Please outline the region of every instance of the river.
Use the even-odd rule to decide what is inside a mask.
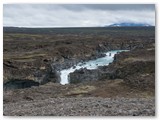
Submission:
[[[69,74],[75,72],[73,71],[78,70],[82,68],[91,69],[89,70],[93,69],[97,69],[99,65],[100,66],[106,66],[110,64],[108,63],[112,63],[114,59],[115,54],[119,53],[123,51],[129,51],[127,50],[111,50],[113,51],[109,51],[103,54],[107,55],[104,57],[98,58],[94,60],[92,60],[82,63],[78,63],[78,64],[67,69],[64,69],[60,71],[60,80],[61,80],[60,82],[62,85],[69,84],[69,82],[68,78]]]

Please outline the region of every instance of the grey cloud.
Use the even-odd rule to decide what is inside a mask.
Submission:
[[[119,22],[132,22],[145,23],[153,25],[155,25],[155,9],[153,4],[147,5],[146,4],[138,5],[134,4],[130,5],[124,4],[121,5],[117,4],[115,5],[107,4],[76,4],[27,4],[5,4],[4,7],[3,20],[4,26],[13,26],[34,27],[39,27],[37,26],[46,27],[77,27],[102,26],[111,24]]]
[[[86,9],[99,10],[145,10],[145,9],[149,10],[153,10],[155,9],[155,5],[153,4],[80,4],[78,5],[73,4],[69,5],[62,5],[64,8],[72,10],[82,10]]]
[[[8,6],[6,7],[10,8],[9,7],[13,8],[11,7],[18,8],[29,7],[33,7],[37,9],[38,9],[38,8],[51,10],[56,8],[57,9],[59,8],[63,8],[75,11],[78,10],[84,10],[88,9],[97,10],[147,10],[145,9],[150,10],[155,10],[155,5],[153,4],[9,4],[5,4],[4,7]]]

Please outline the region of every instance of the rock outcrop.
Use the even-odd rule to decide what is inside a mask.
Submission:
[[[116,55],[114,59],[114,62],[108,66],[100,67],[98,69],[94,70],[81,69],[71,73],[69,78],[71,83],[75,83],[91,81],[100,80],[120,79],[123,79],[126,84],[132,87],[135,87],[145,89],[150,88],[148,87],[154,88],[155,84],[155,63],[154,50],[149,50],[151,51],[146,52],[146,50],[137,50],[128,52],[123,52],[121,53]]]
[[[74,72],[69,74],[69,83],[76,83],[87,82],[93,80],[98,80],[99,79],[101,75],[99,70],[94,70],[80,69],[81,70],[77,70]]]

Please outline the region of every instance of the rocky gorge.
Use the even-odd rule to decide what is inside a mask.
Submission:
[[[42,31],[37,29],[33,29],[34,33],[30,33],[30,29],[24,28],[19,28],[9,31],[5,30],[4,35],[4,59],[3,63],[4,79],[4,97],[5,115],[19,115],[19,113],[12,111],[21,109],[21,102],[18,106],[17,102],[23,101],[27,104],[34,104],[37,100],[42,101],[46,100],[46,105],[51,98],[56,98],[65,98],[69,98],[73,99],[77,98],[83,99],[85,97],[119,98],[125,98],[129,99],[134,98],[144,98],[148,101],[154,98],[155,94],[155,34],[154,27],[132,27],[134,28],[127,27],[121,28],[78,28],[66,30],[67,29],[50,29],[48,33]],[[70,84],[62,85],[60,83],[60,71],[73,67],[79,63],[85,63],[89,61],[104,57],[104,53],[112,50],[130,50],[127,52],[122,52],[114,56],[113,62],[106,66],[100,66],[96,69],[89,70],[85,68],[77,70],[69,74],[69,80]],[[141,114],[137,109],[136,115],[141,115],[145,114],[150,115],[154,115],[154,111],[152,107],[150,113],[145,113]],[[154,106],[154,100],[151,100],[151,107]],[[11,105],[11,111],[6,108]],[[94,103],[98,104],[98,98]],[[26,110],[25,114],[28,115]],[[19,32],[24,31],[26,32]]]

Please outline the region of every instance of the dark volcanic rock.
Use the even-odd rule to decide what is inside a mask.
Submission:
[[[96,70],[89,70],[85,68],[83,69],[77,70],[74,72],[69,74],[69,82],[72,83],[77,83],[89,81],[96,80],[98,80],[100,75],[100,71],[98,69]]]
[[[5,83],[4,84],[4,90],[13,89],[17,89],[28,88],[32,86],[39,86],[39,83],[32,80],[25,80],[13,79],[15,80],[11,80]]]
[[[148,88],[153,88],[154,90],[155,82],[155,61],[154,50],[148,50],[150,51],[144,50],[135,50],[137,51],[132,51],[124,53],[118,54],[114,57],[116,58],[112,64],[107,67],[106,71],[110,71],[110,73],[108,74],[112,75],[113,78],[123,79],[125,83],[129,86],[139,88],[145,89]]]
[[[98,69],[94,70],[81,69],[74,72],[70,74],[70,82],[73,83],[77,83],[87,81],[99,80],[118,79],[123,79],[127,85],[132,86],[130,87],[145,88],[150,88],[148,87],[154,88],[155,80],[155,68],[154,51],[138,50],[134,51],[126,52],[118,54],[114,57],[114,61],[113,63],[106,66],[99,67]]]
[[[138,73],[143,73],[141,74],[146,73],[155,73],[155,62],[153,61],[135,61],[137,62],[132,62],[127,64],[120,68],[117,68],[115,71],[116,77],[118,78],[122,78],[122,79],[126,77],[127,76],[132,75]]]
[[[131,86],[142,89],[149,89],[153,88],[154,90],[155,86],[155,74],[133,74],[135,75],[131,75],[124,78],[125,83],[129,85],[130,86]]]
[[[74,72],[69,74],[69,83],[78,83],[92,81],[99,80],[103,80],[101,81],[108,79],[115,79],[114,75],[115,77],[114,73],[110,72],[111,71],[106,71],[107,67],[108,66],[104,66],[103,67],[99,67],[97,68],[99,69],[89,70],[85,68],[83,70],[83,68],[79,70],[77,70]]]

